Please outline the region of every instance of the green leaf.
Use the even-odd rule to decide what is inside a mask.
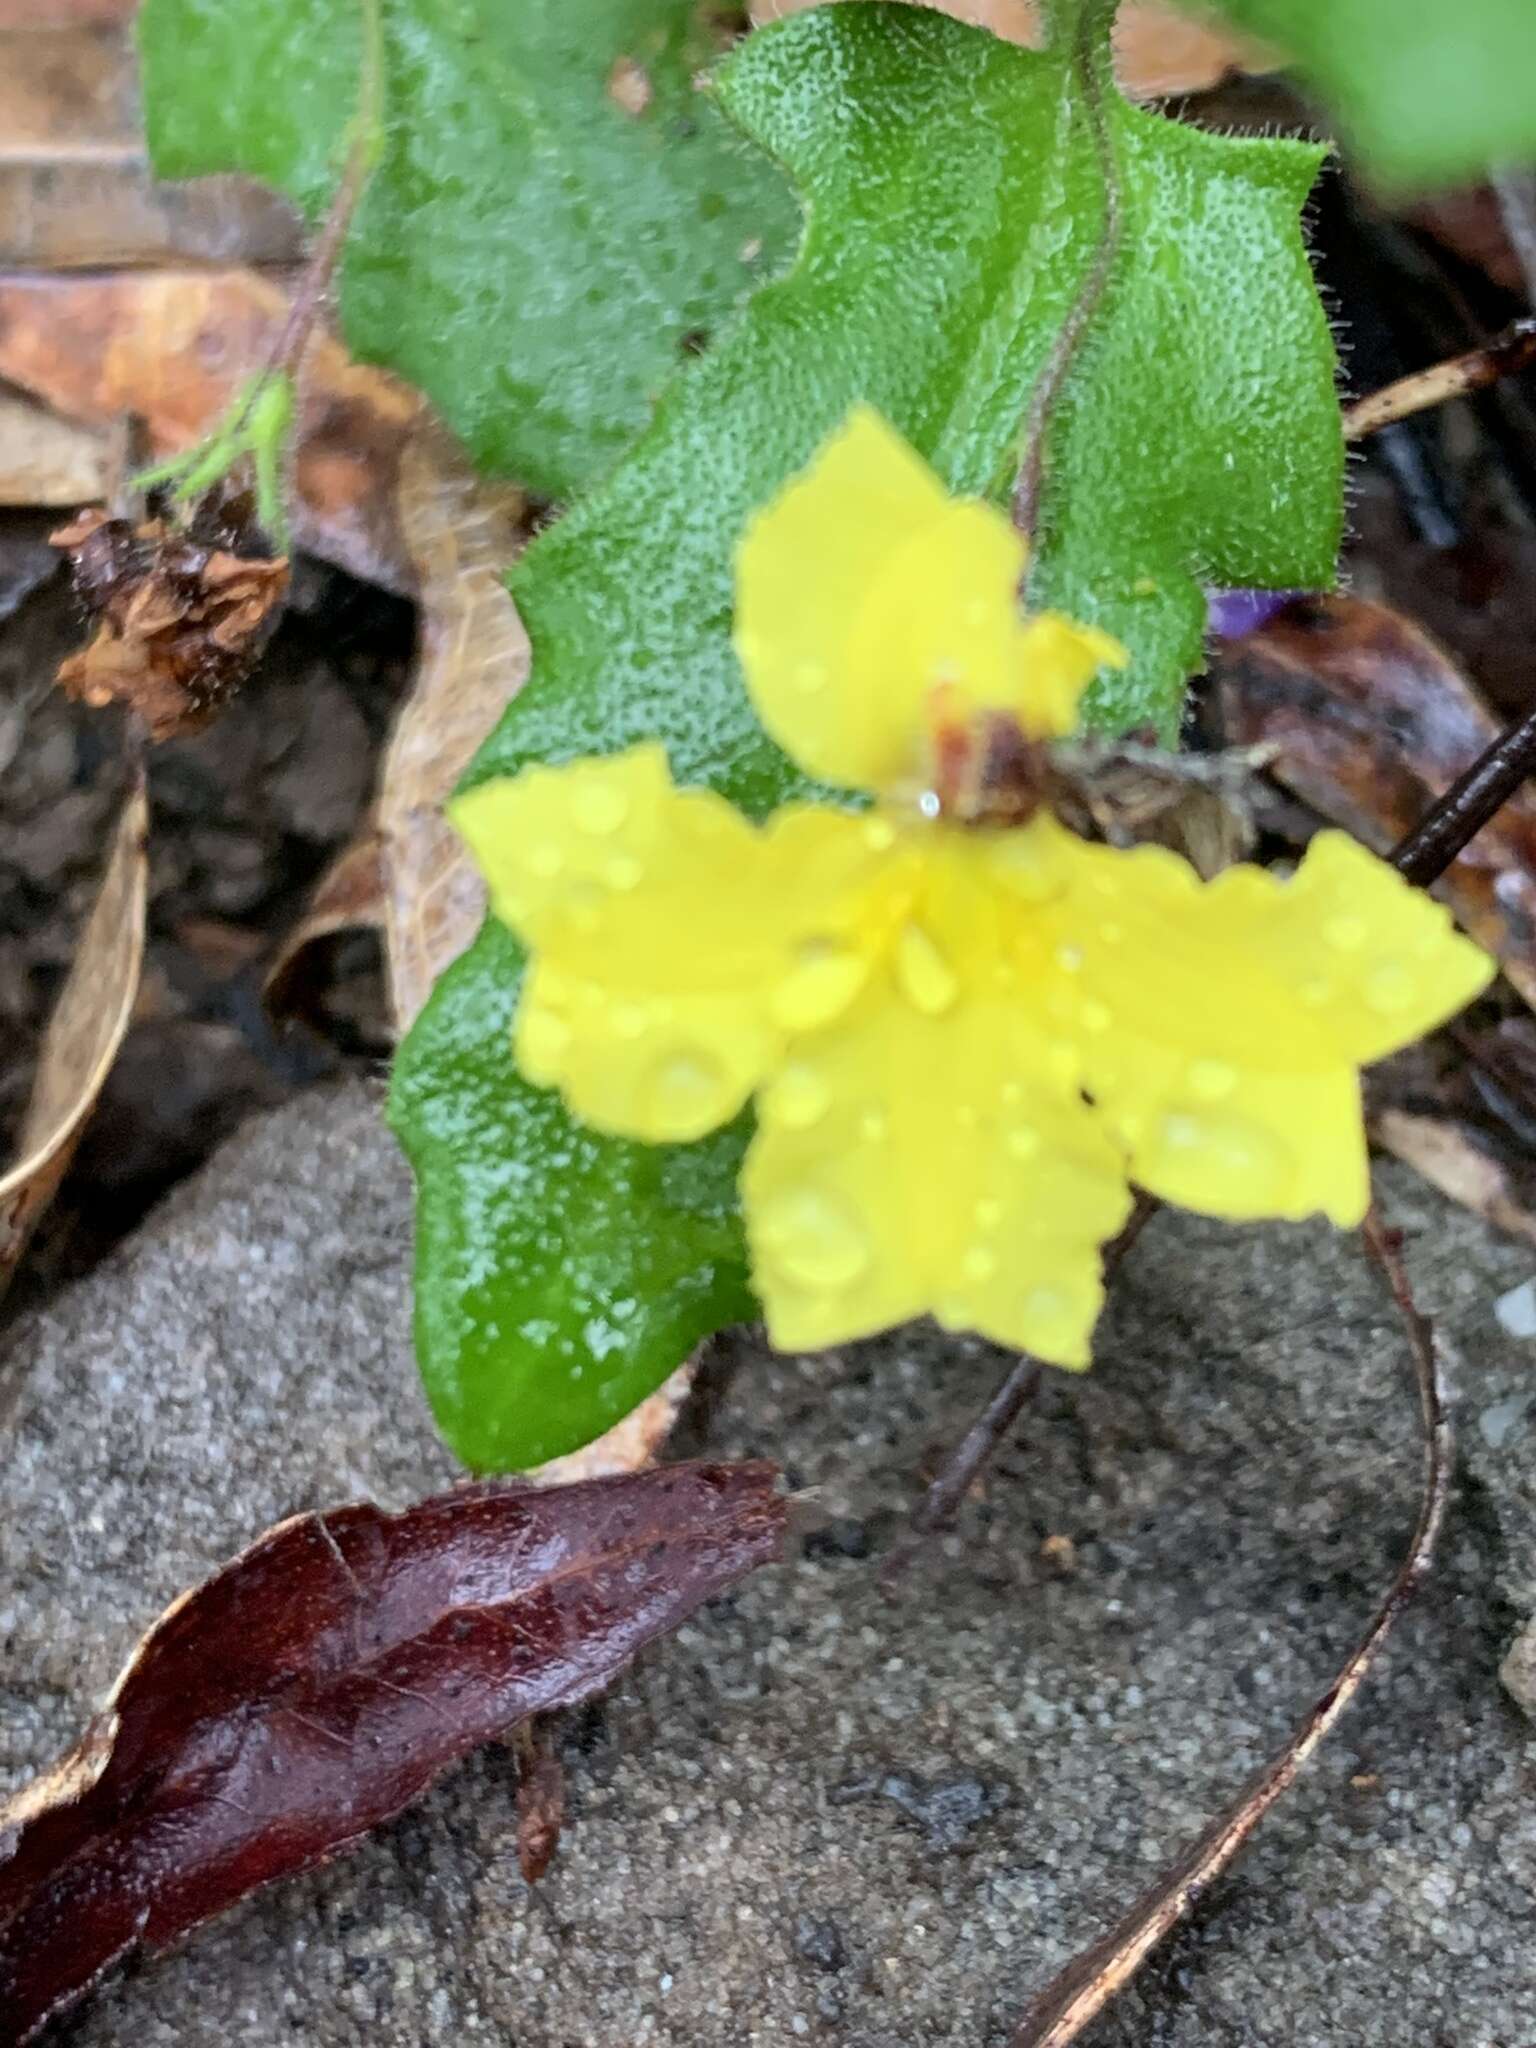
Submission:
[[[792,244],[794,207],[775,168],[743,148],[694,78],[715,53],[699,0],[384,0],[388,141],[348,243],[339,292],[342,327],[355,353],[396,370],[430,395],[485,470],[512,475],[535,490],[562,499],[606,470],[641,426],[680,356],[716,330],[758,275],[779,266]],[[239,169],[281,188],[314,220],[333,191],[357,94],[361,39],[357,0],[145,0],[139,27],[150,143],[157,171],[168,178]],[[634,114],[609,86],[617,63],[629,85]]]
[[[1082,107],[1061,63],[912,7],[842,6],[797,17],[750,39],[720,81],[725,108],[793,173],[806,200],[808,226],[798,266],[756,295],[740,323],[667,391],[652,426],[613,476],[540,537],[512,578],[535,651],[533,676],[475,762],[472,780],[659,737],[681,782],[709,785],[760,816],[805,786],[753,717],[729,643],[733,546],[748,515],[804,463],[857,397],[875,403],[958,490],[1007,486],[1031,389],[1092,259],[1103,200]],[[1328,581],[1340,519],[1342,461],[1330,337],[1308,273],[1297,221],[1318,153],[1290,142],[1226,142],[1115,104],[1109,112],[1128,167],[1124,257],[1054,426],[1040,581],[1045,597],[1106,622],[1135,648],[1134,669],[1098,707],[1107,727],[1170,722],[1201,648],[1204,605],[1197,573],[1233,583]],[[533,1311],[555,1324],[579,1364],[592,1302],[644,1297],[675,1220],[643,1199],[634,1150],[577,1127],[513,1073],[506,1040],[515,950],[493,925],[436,994],[397,1062],[393,1119],[421,1179],[424,1223],[417,1280],[423,1368],[442,1427],[471,1462],[519,1464],[605,1426],[612,1409],[579,1405],[597,1375],[551,1389],[518,1332]],[[677,1302],[660,1304],[626,1356],[626,1388],[657,1384],[718,1313],[716,1289],[743,1313],[741,1245],[732,1222],[728,1251],[704,1247]],[[649,1153],[673,1186],[724,1164],[715,1146]],[[580,1270],[579,1294],[562,1306],[569,1261]],[[538,1201],[543,1229],[518,1206]]]
[[[1380,179],[1422,186],[1465,178],[1503,160],[1519,160],[1536,152],[1536,7],[1531,0],[1214,0],[1231,22],[1287,51]],[[1210,12],[1205,0],[1184,0],[1198,11]]]

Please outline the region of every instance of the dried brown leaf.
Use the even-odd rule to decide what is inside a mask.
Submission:
[[[188,448],[209,431],[254,371],[264,365],[289,308],[280,286],[247,270],[143,271],[91,276],[0,276],[0,374],[69,418],[108,427],[129,412],[143,419],[149,453],[157,460]],[[410,593],[415,580],[396,517],[401,451],[426,411],[419,396],[383,371],[355,363],[336,339],[319,333],[306,352],[292,468],[291,513],[296,544],[388,589]]]
[[[111,494],[119,473],[120,437],[62,418],[44,406],[14,394],[0,390],[0,504],[9,507],[70,507]]]
[[[551,1491],[490,1483],[431,1498],[395,1516],[365,1504],[296,1517],[272,1530],[204,1585],[173,1603],[136,1652],[79,1750],[0,1812],[0,2039],[20,2045],[132,1949],[162,1950],[257,1888],[327,1861],[414,1801],[448,1765],[534,1714],[581,1701],[605,1687],[639,1650],[780,1550],[786,1509],[771,1466],[696,1463]]]
[[[1238,72],[1271,69],[1276,59],[1252,42],[1191,20],[1187,14],[1159,0],[1128,0],[1116,23],[1116,72],[1121,87],[1131,95],[1149,98],[1209,89]],[[1041,14],[1038,0],[918,0],[918,4],[932,5],[962,21],[990,29],[1003,38],[1033,47],[1040,42]],[[819,0],[754,0],[752,20],[760,25],[818,4]]]
[[[18,1143],[16,1163],[0,1177],[0,1291],[5,1287],[35,1226],[54,1195],[83,1132],[127,1029],[142,969],[147,895],[147,800],[141,779],[128,796],[117,824],[103,879],[46,1035]]]
[[[288,932],[263,981],[263,1003],[275,1021],[317,1017],[316,981],[317,948],[349,930],[382,930],[384,919],[384,882],[381,841],[371,817],[324,871],[314,887],[298,923]]]
[[[1502,1147],[1491,1142],[1469,1122],[1453,1116],[1383,1106],[1369,1117],[1371,1136],[1376,1143],[1409,1166],[1450,1199],[1496,1227],[1536,1244],[1536,1208]]]
[[[154,518],[138,524],[89,508],[51,538],[69,556],[77,592],[97,623],[92,640],[60,665],[57,680],[66,693],[96,707],[119,702],[136,714],[154,741],[194,732],[211,721],[246,677],[275,628],[290,581],[287,557],[272,557],[266,537],[256,525],[249,496],[230,494],[200,503],[189,527]]]
[[[1224,648],[1214,663],[1222,720],[1229,741],[1273,749],[1271,773],[1324,818],[1341,825],[1377,851],[1385,854],[1417,824],[1427,809],[1496,738],[1499,730],[1446,650],[1413,623],[1387,607],[1345,595],[1296,600],[1261,630]],[[1498,956],[1511,983],[1527,1003],[1536,1004],[1536,800],[1527,789],[1512,799],[1454,862],[1436,889],[1471,933]]]
[[[409,1028],[439,976],[473,938],[485,914],[485,892],[478,872],[442,809],[472,756],[528,674],[529,643],[504,580],[517,544],[513,500],[478,483],[461,452],[441,430],[423,430],[402,453],[398,516],[419,594],[419,647],[412,688],[385,755],[378,803],[391,1000],[398,1030]]]

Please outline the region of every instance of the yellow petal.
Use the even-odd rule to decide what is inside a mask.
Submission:
[[[842,938],[842,897],[868,887],[888,862],[887,849],[871,845],[866,820],[811,806],[783,813],[763,832],[711,793],[674,788],[662,749],[648,744],[614,757],[528,771],[480,787],[454,803],[450,812],[490,882],[493,907],[534,951],[514,1027],[518,1064],[535,1085],[557,1086],[582,1120],[611,1133],[660,1142],[694,1139],[733,1117],[783,1049],[785,987],[815,990],[816,970],[850,957],[857,972],[831,995],[830,1014],[853,1000],[864,977],[861,955]],[[818,1015],[829,1013],[829,996],[822,986]]]
[[[1057,887],[1046,913],[1056,934],[1058,972],[1040,999],[1080,1048],[1084,1084],[1143,1186],[1185,1206],[1236,1219],[1326,1214],[1341,1224],[1358,1223],[1369,1198],[1357,1068],[1444,1020],[1486,985],[1493,963],[1452,929],[1444,911],[1342,833],[1320,834],[1293,880],[1242,866],[1204,885],[1178,857],[1155,847],[1124,853],[1078,843],[1053,823],[1041,822],[1031,832],[1055,854],[1046,864]]]
[[[1016,641],[1017,710],[1020,723],[1031,736],[1044,739],[1069,737],[1078,726],[1080,699],[1101,668],[1125,669],[1130,659],[1122,644],[1100,629],[1073,621],[1058,613],[1044,612],[1030,615],[1019,628]]]
[[[1049,1051],[1012,1006],[938,989],[928,957],[912,985],[893,951],[854,1009],[828,1031],[797,1041],[759,1101],[759,1125],[741,1183],[755,1281],[775,1345],[810,1350],[850,1340],[929,1311],[952,1328],[973,1329],[1067,1367],[1084,1367],[1102,1296],[1098,1248],[1123,1222],[1130,1202],[1120,1161],[1075,1090],[1052,1079]]]
[[[925,704],[935,685],[955,684],[972,700],[1003,701],[1014,686],[1010,668],[1024,546],[1003,515],[984,503],[952,499],[921,459],[872,408],[860,405],[799,476],[750,523],[737,556],[736,645],[754,703],[768,731],[811,775],[865,789],[886,787],[917,772],[922,762]]]

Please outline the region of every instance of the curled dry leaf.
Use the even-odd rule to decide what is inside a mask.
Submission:
[[[402,452],[398,520],[420,598],[418,657],[410,695],[398,719],[383,763],[378,804],[391,1001],[397,1029],[403,1034],[422,1008],[437,978],[472,940],[485,914],[485,892],[477,870],[442,809],[477,749],[529,673],[529,642],[504,580],[517,546],[514,501],[477,483],[462,453],[443,430],[424,428]]]
[[[1211,89],[1237,72],[1271,69],[1276,59],[1253,42],[1191,19],[1188,14],[1161,0],[1129,0],[1118,16],[1115,33],[1117,78],[1123,90],[1133,96],[1150,98]],[[1040,0],[919,0],[968,23],[987,28],[1004,38],[1030,47],[1039,43],[1041,32]],[[754,0],[751,19],[759,25],[819,4],[819,0]]]
[[[155,741],[197,731],[211,720],[247,676],[275,627],[290,579],[287,557],[272,557],[247,495],[227,495],[200,504],[187,528],[156,518],[137,524],[90,508],[51,538],[70,558],[76,591],[98,624],[90,643],[60,666],[57,680],[66,693],[96,707],[121,702],[139,717]]]
[[[271,964],[263,984],[263,1001],[274,1021],[316,1017],[316,948],[345,932],[382,928],[384,911],[382,852],[377,829],[371,818],[323,872],[314,887],[298,922],[286,935]]]
[[[150,454],[157,460],[184,451],[209,432],[253,373],[263,365],[288,312],[288,296],[278,285],[247,270],[125,271],[105,275],[0,275],[0,376],[31,392],[66,418],[107,425],[132,412],[143,421]],[[336,339],[319,333],[305,355],[291,476],[291,514],[296,544],[388,589],[409,593],[415,580],[395,516],[401,451],[425,409],[418,395],[382,371],[355,363]]]
[[[34,1083],[18,1141],[16,1164],[0,1176],[0,1292],[11,1277],[32,1231],[59,1186],[121,1044],[131,1014],[142,968],[147,898],[147,801],[141,777],[128,795],[116,828],[102,882],[43,1043]]]
[[[82,1747],[0,1812],[0,2039],[22,2044],[131,1949],[160,1950],[260,1886],[325,1862],[420,1796],[446,1766],[534,1714],[583,1700],[606,1686],[637,1651],[780,1550],[786,1510],[771,1465],[699,1463],[549,1491],[486,1484],[431,1498],[395,1516],[362,1504],[286,1521],[169,1610],[142,1643]]]
[[[1426,633],[1386,606],[1347,596],[1296,599],[1260,630],[1221,649],[1213,663],[1222,721],[1229,742],[1272,749],[1270,773],[1324,818],[1341,825],[1381,854],[1389,851],[1500,731],[1448,653]],[[1536,1004],[1536,800],[1527,789],[1512,799],[1454,862],[1436,889],[1473,935],[1499,957],[1509,980],[1527,1003]]]
[[[38,403],[0,390],[0,506],[71,508],[85,501],[107,497],[114,489],[119,472],[119,437],[64,419]]]

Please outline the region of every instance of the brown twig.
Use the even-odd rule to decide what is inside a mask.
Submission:
[[[1473,350],[1397,380],[1344,409],[1344,438],[1354,443],[1388,425],[1487,387],[1536,363],[1536,318],[1526,317],[1514,322],[1493,340]]]
[[[1444,871],[1536,768],[1536,714],[1535,710],[1499,736],[1431,807],[1426,814],[1388,858],[1411,883],[1428,888]]]
[[[1013,497],[1012,522],[1027,540],[1034,540],[1044,482],[1046,431],[1087,332],[1110,281],[1123,237],[1123,199],[1107,118],[1096,41],[1103,8],[1089,2],[1076,15],[1070,69],[1086,109],[1092,143],[1104,186],[1104,219],[1101,237],[1091,266],[1036,385],[1025,422],[1023,458]]]
[[[1044,1367],[1026,1353],[1014,1359],[989,1401],[945,1460],[912,1517],[912,1530],[917,1537],[933,1534],[951,1522],[969,1489],[1012,1428],[1022,1410],[1038,1394]],[[1138,1191],[1133,1211],[1119,1235],[1105,1246],[1102,1256],[1104,1282],[1108,1286],[1158,1205],[1155,1199]],[[889,1560],[887,1572],[899,1569],[907,1554],[904,1548]]]
[[[1403,1610],[1429,1570],[1446,1510],[1455,1444],[1433,1327],[1414,1304],[1395,1234],[1385,1229],[1373,1208],[1363,1229],[1366,1248],[1386,1279],[1403,1321],[1417,1374],[1424,1433],[1424,1486],[1417,1526],[1399,1571],[1355,1650],[1274,1759],[1138,1901],[1114,1929],[1066,1967],[1034,2001],[1011,2039],[1010,2048],[1066,2048],[1114,1995],[1132,1979],[1148,1956],[1220,1877],[1350,1704]]]

